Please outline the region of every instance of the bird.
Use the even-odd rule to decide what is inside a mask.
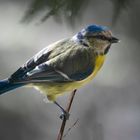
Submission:
[[[105,60],[106,56],[109,51],[112,44],[120,42],[118,38],[114,37],[111,31],[108,27],[100,25],[93,24],[89,25],[73,36],[69,38],[63,39],[54,43],[50,44],[28,60],[25,64],[21,65],[10,77],[0,81],[0,95],[10,91],[11,90],[24,86],[34,87],[35,89],[39,90],[42,94],[46,96],[49,101],[54,103],[61,108],[63,114],[68,116],[68,114],[56,101],[57,97],[61,96],[68,92],[78,89],[83,86],[92,81],[102,66]]]

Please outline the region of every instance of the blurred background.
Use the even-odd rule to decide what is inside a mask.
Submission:
[[[139,15],[140,11],[140,1],[138,0],[85,0],[33,0],[0,0],[0,79],[3,79],[9,76],[21,65],[36,53],[49,44],[61,39],[70,37],[86,26],[93,23],[108,26],[117,37],[121,39],[121,43],[113,45],[109,53],[106,61],[103,67],[94,80],[89,84],[78,90],[72,106],[70,120],[68,121],[66,131],[78,118],[79,120],[75,127],[71,130],[65,138],[67,140],[140,140],[140,76],[139,72],[140,66],[140,58],[139,54],[140,50],[140,19]],[[0,139],[3,140],[15,139],[22,140],[56,140],[57,135],[62,121],[59,119],[60,111],[55,105],[43,102],[43,96],[37,91],[34,89],[21,88],[16,90],[12,91],[7,94],[0,96]],[[69,96],[59,97],[58,102],[64,106],[67,102]]]

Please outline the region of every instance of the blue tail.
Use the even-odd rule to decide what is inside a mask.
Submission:
[[[4,93],[17,88],[22,86],[25,84],[18,83],[16,84],[11,82],[7,79],[3,80],[0,80],[0,95],[3,94],[4,94]]]

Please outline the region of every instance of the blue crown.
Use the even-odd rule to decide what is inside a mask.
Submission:
[[[108,27],[104,26],[96,25],[90,25],[86,27],[85,30],[87,32],[91,32],[95,33],[96,32],[100,32],[109,30]]]
[[[77,34],[77,38],[81,40],[82,38],[83,40],[84,36],[91,33],[91,34],[94,33],[105,31],[108,31],[110,29],[108,27],[104,26],[97,25],[93,24],[95,25],[90,25],[85,28]]]

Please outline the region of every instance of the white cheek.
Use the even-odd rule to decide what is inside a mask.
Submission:
[[[105,50],[108,46],[110,44],[106,43],[107,44],[103,43],[99,45],[98,44],[97,50]]]
[[[99,44],[96,48],[96,52],[99,53],[104,53],[105,49],[109,46],[109,43],[107,42],[103,42]]]
[[[110,44],[111,43],[108,43],[102,48],[106,49]]]

